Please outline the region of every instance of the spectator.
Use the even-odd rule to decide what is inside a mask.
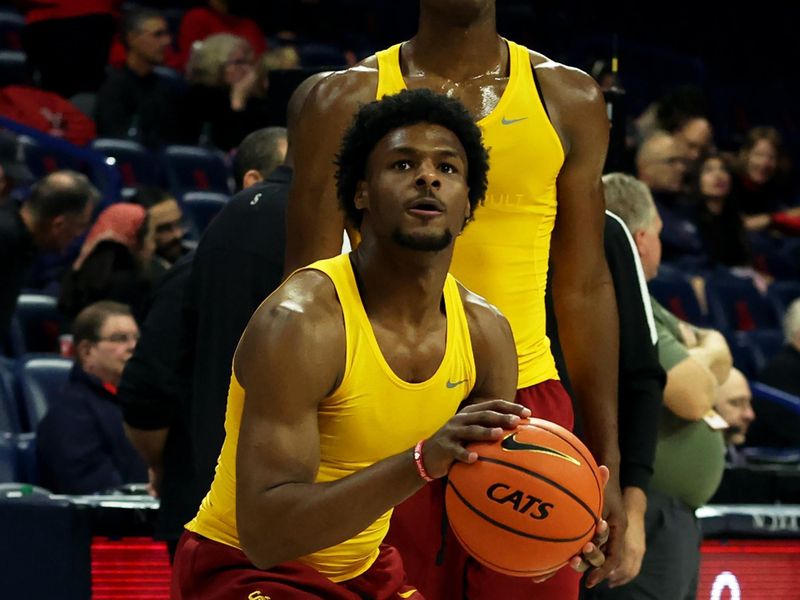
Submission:
[[[151,467],[162,498],[156,532],[160,539],[166,539],[172,551],[213,477],[216,454],[224,439],[223,422],[232,355],[244,327],[257,306],[279,285],[283,275],[286,206],[291,175],[291,150],[284,164],[268,174],[279,148],[260,144],[280,144],[281,137],[253,133],[244,140],[237,154],[237,184],[245,189],[231,199],[208,228],[198,248],[194,265],[184,257],[161,281],[144,325],[144,336],[124,374],[120,390],[129,436]],[[302,83],[289,102],[288,113],[290,124],[295,121],[308,91],[325,73],[321,73]],[[255,184],[254,172],[266,178]]]
[[[116,398],[116,392],[125,364],[132,354],[139,337],[139,329],[126,305],[104,301],[87,306],[77,317],[73,327],[76,361],[70,373],[69,380],[57,401],[53,401],[37,429],[37,452],[42,484],[54,493],[73,494],[90,494],[113,489],[123,484],[147,481],[147,469],[125,436],[122,424],[122,414]]]
[[[256,88],[256,75],[252,48],[245,39],[229,34],[214,34],[194,47],[188,68],[188,78],[191,84],[186,97],[183,117],[187,139],[211,144],[225,151],[235,148],[248,133],[268,123],[267,107],[265,100],[254,95]]]
[[[204,41],[210,36],[220,33],[226,33],[235,35],[245,39],[256,55],[261,55],[267,48],[266,40],[261,30],[256,22],[249,18],[233,14],[230,0],[208,0],[207,6],[194,8],[187,11],[182,18],[179,31],[179,44],[184,64],[188,60],[195,43]]]
[[[717,390],[714,408],[729,426],[724,432],[724,437],[728,450],[729,462],[738,463],[736,447],[743,445],[746,440],[748,429],[756,418],[752,405],[752,394],[746,378],[738,369],[732,368],[728,378]]]
[[[701,534],[693,510],[709,500],[720,483],[723,474],[725,453],[723,437],[710,415],[719,385],[728,379],[731,366],[731,355],[724,338],[716,331],[702,330],[680,321],[652,298],[653,312],[658,333],[659,360],[668,374],[653,472],[645,517],[646,551],[639,575],[628,584],[612,589],[598,590],[596,597],[604,599],[646,598],[669,600],[693,598],[697,587]],[[656,276],[660,264],[661,250],[659,237],[660,219],[647,186],[627,176],[618,175],[628,181],[628,186],[605,190],[607,206],[624,220],[633,235],[647,280]]]
[[[771,359],[760,375],[759,381],[789,394],[800,397],[800,297],[789,306],[784,318],[785,345],[779,353]],[[748,445],[784,448],[800,448],[800,414],[772,401],[756,397],[753,402],[758,418],[754,424],[748,437]]]
[[[644,141],[637,152],[636,163],[638,178],[648,186],[663,221],[662,241],[664,245],[664,259],[669,260],[676,259],[684,255],[695,255],[703,251],[696,223],[696,208],[684,192],[684,181],[687,165],[687,158],[684,144],[668,133],[660,131],[655,133]]]
[[[0,310],[0,340],[6,339],[12,314],[15,309],[17,299],[38,251],[51,251],[64,252],[71,243],[86,230],[91,218],[92,211],[100,195],[84,175],[71,171],[56,171],[44,177],[32,186],[30,194],[19,209],[12,206],[0,207]]]
[[[114,15],[120,4],[120,0],[93,0],[89,1],[61,0],[23,0],[18,3],[24,12],[26,23],[22,38],[22,44],[27,56],[28,64],[40,86],[65,98],[69,98],[81,92],[95,92],[104,79],[106,62],[114,30]]]
[[[73,318],[88,305],[101,300],[113,300],[130,305],[135,313],[141,315],[144,311],[152,280],[148,267],[153,251],[153,238],[148,226],[146,210],[140,206],[128,203],[118,203],[110,206],[101,213],[87,235],[78,257],[64,279],[59,300],[59,308],[66,317]]]
[[[671,134],[684,145],[689,162],[693,169],[699,159],[713,149],[714,145],[713,134],[713,129],[707,117],[707,102],[699,89],[689,86],[684,86],[674,90],[659,101],[656,115],[659,127]]]
[[[697,219],[702,240],[711,262],[729,267],[740,266],[750,266],[751,262],[750,249],[743,221],[739,212],[736,200],[732,196],[732,178],[729,166],[720,155],[713,153],[708,155],[699,162],[699,168],[692,176],[690,183],[691,192],[697,207]]]
[[[234,157],[234,174],[238,190],[245,189],[263,181],[280,165],[284,163],[287,151],[287,129],[282,127],[270,127],[255,131],[247,136],[240,145]]]
[[[734,187],[741,211],[744,215],[746,229],[753,231],[760,231],[774,225],[774,214],[786,207],[789,192],[784,171],[785,161],[781,136],[776,129],[769,127],[757,127],[750,130],[739,153],[739,162],[734,180]],[[800,214],[799,209],[788,211],[793,216]]]
[[[185,217],[179,204],[171,194],[157,187],[141,186],[131,198],[130,202],[140,205],[147,210],[149,226],[152,233],[155,248],[151,263],[150,275],[154,281],[160,278],[178,259],[189,251],[189,247],[184,243],[184,236],[186,232]]]
[[[166,21],[157,10],[146,8],[137,8],[126,14],[122,22],[122,39],[127,51],[125,65],[111,74],[98,92],[95,110],[95,117],[99,136],[134,139],[150,147],[178,141],[178,113],[176,109],[178,100],[175,94],[154,71],[155,66],[163,64],[166,50],[170,43],[170,36]]]

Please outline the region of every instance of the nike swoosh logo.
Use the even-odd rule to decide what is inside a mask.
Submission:
[[[516,123],[524,120],[528,118],[529,117],[525,117],[513,119],[508,119],[504,116],[502,119],[502,125],[508,125]]]
[[[411,590],[404,592],[397,592],[397,595],[401,598],[405,599],[410,597],[416,593],[417,593],[417,589],[411,589]]]
[[[549,447],[518,441],[516,438],[517,433],[515,432],[505,437],[500,444],[502,448],[509,451],[525,451],[536,452],[546,454],[560,458],[576,465],[580,467],[580,462],[573,457]]]
[[[449,380],[447,381],[446,386],[449,390],[456,387],[468,381],[466,380],[468,379],[463,379],[463,380],[452,382]]]

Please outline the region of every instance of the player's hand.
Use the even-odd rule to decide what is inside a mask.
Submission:
[[[581,554],[575,556],[569,561],[569,565],[576,571],[581,573],[591,568],[599,568],[605,563],[606,558],[603,552],[602,548],[607,541],[609,536],[609,527],[607,522],[603,519],[599,519],[595,532],[595,536],[591,542],[587,542],[581,550]],[[609,469],[605,466],[600,466],[599,471],[602,479],[603,487],[605,487],[609,478]],[[533,578],[534,583],[541,583],[549,579],[559,571],[553,571],[553,572],[543,576]]]
[[[467,406],[454,416],[439,430],[424,442],[422,457],[423,463],[430,477],[439,478],[446,475],[452,463],[456,461],[467,463],[474,463],[478,457],[477,453],[466,450],[464,446],[470,442],[491,441],[501,439],[504,430],[515,429],[521,420],[531,416],[530,410],[518,404],[502,400],[490,400]]]
[[[627,510],[628,520],[624,543],[624,554],[620,566],[610,573],[608,579],[610,588],[618,587],[627,584],[639,574],[646,547],[646,541],[644,515],[643,511],[635,511]]]
[[[598,523],[597,535],[593,541],[599,549],[601,549],[605,559],[601,564],[594,564],[598,561],[589,561],[584,570],[592,568],[586,579],[586,586],[590,589],[608,577],[611,572],[618,568],[622,559],[625,534],[627,527],[627,518],[618,481],[610,479],[607,467],[601,465],[600,469],[605,479],[604,506],[607,531],[601,532],[602,521]]]

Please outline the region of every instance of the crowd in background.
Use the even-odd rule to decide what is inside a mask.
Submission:
[[[161,8],[106,2],[20,2],[20,10],[3,9],[9,23],[19,22],[19,30],[3,26],[0,34],[9,50],[25,54],[25,70],[15,79],[3,71],[0,117],[79,147],[88,147],[97,137],[131,141],[156,158],[167,146],[179,144],[220,152],[237,189],[248,186],[245,174],[255,168],[266,179],[285,155],[285,133],[281,158],[250,160],[251,151],[242,148],[249,133],[285,124],[287,90],[275,86],[324,69],[346,68],[383,43],[381,36],[343,34],[340,39],[315,39],[306,33],[275,28],[249,17],[236,1],[212,0],[201,6]],[[71,377],[74,403],[103,396],[101,424],[115,460],[104,466],[106,475],[64,482],[53,463],[76,457],[40,441],[41,483],[55,491],[92,492],[146,479],[143,464],[131,454],[113,398],[125,361],[132,353],[156,283],[182,257],[192,251],[205,224],[191,218],[180,190],[163,177],[161,186],[134,181],[117,196],[103,196],[103,182],[95,174],[44,162],[47,173],[41,172],[19,130],[4,121],[0,139],[0,245],[4,264],[1,270],[0,345],[13,359],[12,329],[17,296],[30,292],[56,297],[62,337],[73,337],[65,352],[78,359]],[[761,329],[748,304],[740,305],[737,324],[708,323],[721,330],[738,350],[756,350],[757,361],[743,354],[741,370],[791,394],[800,395],[800,305],[795,300],[800,280],[800,210],[795,176],[783,135],[777,128],[752,123],[730,135],[731,123],[719,124],[727,135],[720,141],[708,97],[697,87],[683,86],[652,96],[645,111],[612,121],[625,132],[609,158],[649,187],[663,225],[660,235],[666,276],[689,281],[704,319],[714,319],[707,282],[722,275],[750,284],[774,314],[772,323],[785,343],[761,348],[752,340],[740,348],[738,333]],[[800,439],[783,412],[772,418],[768,404],[755,411],[764,424],[757,436],[758,446],[800,446]],[[600,64],[592,73],[611,98],[624,96],[625,77]],[[45,439],[59,417],[55,411],[39,424]],[[780,283],[796,284],[779,298],[774,291]],[[357,2],[343,3],[345,13],[365,9]],[[77,432],[86,423],[61,425]]]

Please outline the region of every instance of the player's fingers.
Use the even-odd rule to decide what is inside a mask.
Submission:
[[[601,547],[607,542],[609,535],[609,528],[608,524],[604,519],[600,519],[596,528],[595,535],[593,542],[595,544],[599,547]]]
[[[607,466],[601,464],[598,469],[601,477],[603,490],[610,479],[610,472]]]
[[[521,420],[517,415],[486,410],[478,412],[457,415],[453,421],[459,425],[481,425],[487,427],[499,427],[508,429],[512,429],[518,426]]]
[[[461,443],[481,441],[491,441],[501,439],[503,432],[502,426],[489,427],[477,425],[469,425],[458,427],[453,430],[453,439]]]
[[[492,411],[500,413],[513,414],[523,418],[531,417],[531,411],[522,405],[504,400],[495,399],[476,403],[468,406],[462,409],[461,413],[472,413],[482,411]]]

